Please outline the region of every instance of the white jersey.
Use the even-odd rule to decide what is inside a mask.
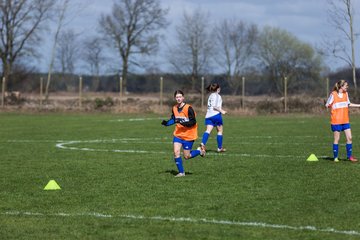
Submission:
[[[334,100],[334,98],[332,94],[331,93],[326,103],[326,107],[330,106],[333,102]],[[341,99],[343,97],[343,93],[340,93],[339,91],[338,95]],[[350,105],[349,95],[348,93],[348,98],[347,105]]]
[[[205,118],[209,118],[215,115],[219,114],[219,111],[215,110],[214,107],[221,109],[222,107],[222,98],[216,91],[215,93],[211,93],[209,97],[208,96],[207,112]]]

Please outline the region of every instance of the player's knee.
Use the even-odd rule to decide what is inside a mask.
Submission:
[[[186,159],[190,159],[191,157],[191,155],[189,154],[185,154],[184,157]]]

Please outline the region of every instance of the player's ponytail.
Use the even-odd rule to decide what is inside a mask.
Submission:
[[[346,82],[346,80],[341,80],[337,82],[336,83],[334,86],[333,91],[339,92],[340,88],[343,87]]]
[[[220,85],[216,83],[212,83],[206,88],[207,90],[207,91],[212,93],[217,91],[218,88],[220,88]]]

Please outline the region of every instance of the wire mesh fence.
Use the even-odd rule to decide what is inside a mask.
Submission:
[[[174,102],[172,94],[176,89],[180,89],[185,85],[181,83],[176,85],[173,81],[167,81],[166,76],[162,76],[152,79],[151,84],[143,82],[143,84],[151,86],[148,91],[134,91],[130,92],[124,85],[122,77],[116,76],[112,79],[113,87],[106,91],[102,91],[101,83],[98,87],[101,90],[94,91],[91,80],[85,79],[80,75],[68,82],[69,86],[65,90],[60,84],[53,86],[48,96],[44,95],[44,78],[40,77],[38,81],[38,87],[31,91],[6,91],[6,79],[2,78],[2,85],[1,105],[2,109],[58,110],[87,111],[136,112],[147,112],[160,113],[169,111]],[[234,113],[245,114],[268,113],[317,113],[325,110],[324,103],[329,91],[329,78],[325,79],[323,89],[323,93],[317,95],[305,93],[288,94],[287,77],[284,78],[283,90],[283,94],[268,94],[254,95],[246,91],[248,82],[246,78],[242,77],[238,91],[232,94],[221,93],[224,101],[223,106]],[[206,111],[207,97],[206,87],[209,82],[205,77],[201,77],[198,90],[185,90],[186,100],[201,112]],[[140,89],[142,83],[139,82],[130,88],[136,87]],[[109,81],[107,80],[102,83],[106,85]]]

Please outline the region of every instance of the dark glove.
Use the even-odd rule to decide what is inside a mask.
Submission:
[[[165,120],[164,120],[160,123],[165,126],[167,125],[167,121]]]

